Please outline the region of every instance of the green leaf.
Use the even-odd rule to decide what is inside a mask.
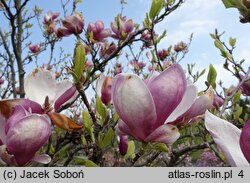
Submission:
[[[233,99],[234,103],[237,103],[240,99],[241,95],[241,91],[240,90],[234,95]]]
[[[230,37],[229,42],[229,43],[231,47],[235,47],[236,42],[236,38],[234,38]]]
[[[200,72],[202,73],[199,73],[198,77],[200,77],[205,74],[206,70],[207,69],[204,69]]]
[[[168,152],[168,148],[166,144],[162,143],[157,143],[155,144],[154,144],[153,148],[156,150],[163,152]]]
[[[115,135],[115,133],[113,129],[111,128],[110,128],[104,137],[101,143],[100,142],[100,147],[103,149],[110,145]]]
[[[221,42],[217,39],[215,39],[214,44],[220,51],[225,51],[225,50]]]
[[[102,120],[105,120],[107,116],[107,111],[100,98],[97,96],[96,101],[96,110],[97,112],[100,116]]]
[[[167,32],[165,29],[164,32],[160,35],[162,36],[160,36],[156,39],[156,43],[158,43],[166,36]]]
[[[135,155],[135,145],[134,141],[129,141],[128,144],[128,148],[127,152],[125,156],[125,158],[129,158],[134,159]]]
[[[85,61],[85,49],[83,45],[84,44],[80,44],[75,48],[74,63],[75,74],[78,79],[80,79],[84,69]]]
[[[164,5],[165,1],[166,0],[152,0],[152,2],[149,14],[151,20],[154,20],[157,15],[158,17],[158,15],[162,9]]]
[[[91,137],[91,140],[94,142],[95,141],[94,134],[93,135],[94,130],[92,126],[93,124],[92,120],[89,113],[85,111],[82,112],[83,122],[84,126],[88,133]]]
[[[92,161],[90,160],[85,160],[85,166],[88,167],[100,167]]]
[[[223,3],[226,8],[232,8],[237,6],[236,1],[239,1],[237,0],[222,0]]]
[[[207,78],[208,83],[215,89],[216,87],[216,81],[217,73],[215,69],[211,63],[209,67],[209,72]]]

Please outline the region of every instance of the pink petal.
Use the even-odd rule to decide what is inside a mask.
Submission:
[[[70,104],[72,102],[76,99],[78,95],[78,91],[77,91],[75,86],[73,86],[71,87],[56,99],[54,106],[54,110],[57,111],[62,107],[66,105],[66,104]]]
[[[190,107],[188,111],[187,111],[176,119],[176,120],[171,122],[170,124],[174,125],[178,125],[184,123],[188,123],[191,119],[200,115],[203,115],[206,111],[208,109],[212,108],[213,98],[213,92],[212,88],[209,88],[206,93],[196,99],[192,106]]]
[[[133,134],[129,128],[126,124],[126,123],[121,120],[120,119],[116,128],[116,131],[119,136],[126,136],[124,135],[134,136],[136,139],[136,134]]]
[[[51,127],[46,117],[39,115],[34,115],[34,114],[22,119],[11,128],[9,130],[7,136],[7,148],[9,152],[15,156],[16,161],[19,166],[22,166],[26,164],[30,161],[31,161],[35,154],[46,142],[48,140],[51,133]]]
[[[175,126],[166,124],[159,127],[148,136],[145,140],[145,141],[150,142],[159,142],[163,143],[168,144],[168,145],[173,143],[179,138],[180,134],[178,130]]]
[[[129,74],[118,74],[115,78],[113,83],[112,90],[112,100],[115,108],[120,117],[126,124],[134,135],[139,139],[142,140],[153,130],[153,126],[156,119],[156,114],[153,100],[151,95],[149,91],[144,83],[137,75]]]
[[[32,160],[32,161],[43,164],[47,164],[50,163],[51,159],[51,157],[47,154],[40,154],[42,155],[35,156]]]
[[[191,84],[187,86],[186,92],[185,92],[183,97],[180,103],[179,104],[171,114],[168,118],[166,122],[168,123],[169,122],[174,121],[180,116],[187,111],[192,106],[195,101],[195,100],[197,97],[197,87],[192,84]]]
[[[101,95],[102,87],[106,77],[102,74],[101,73],[98,79],[97,78],[96,87],[96,92],[98,97],[101,98]]]
[[[157,115],[157,120],[154,126],[154,128],[156,128],[160,126],[165,122],[167,118],[174,110],[179,104],[180,103],[185,92],[187,83],[186,82],[185,74],[180,65],[176,64],[174,65],[173,65],[163,72],[149,83],[148,86],[149,89],[153,98],[155,104]]]
[[[156,71],[153,71],[148,77],[148,78],[144,80],[144,82],[147,86],[151,84],[151,83],[156,77],[160,75],[160,73]]]
[[[28,115],[29,115],[29,112],[25,110],[22,106],[18,105],[16,106],[15,106],[11,115],[7,120],[6,122],[5,129],[5,133],[7,134],[10,128],[11,128],[22,119]]]
[[[240,146],[243,153],[248,162],[250,163],[250,118],[245,124],[245,125],[242,130],[242,132],[240,138]]]
[[[219,147],[224,154],[228,161],[231,166],[249,166],[249,164],[245,158],[241,150],[240,145],[240,137],[241,131],[237,127],[230,123],[224,120],[219,118],[208,111],[206,111],[205,116],[205,126],[213,138],[215,142]]]

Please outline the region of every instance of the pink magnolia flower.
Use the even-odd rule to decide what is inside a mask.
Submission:
[[[58,21],[57,19],[60,14],[61,13],[56,12],[48,11],[46,15],[45,14],[43,22],[44,26],[44,27],[48,34],[54,33],[55,31],[56,23],[57,25]]]
[[[205,114],[205,126],[208,131],[209,131],[215,142],[224,154],[228,162],[231,166],[249,166],[250,160],[250,143],[249,139],[250,135],[249,130],[249,119],[242,131],[230,122],[223,120],[207,111]]]
[[[134,71],[139,71],[143,69],[146,65],[144,62],[140,61],[140,62],[136,60],[131,60],[128,65],[130,68],[136,70]]]
[[[114,42],[110,43],[106,42],[102,44],[101,45],[99,54],[102,59],[106,59],[107,58],[115,51],[117,47],[115,43]]]
[[[50,157],[44,154],[39,156],[35,155],[38,150],[46,143],[49,138],[51,134],[50,119],[45,115],[33,114],[26,110],[27,106],[16,105],[13,109],[10,115],[6,115],[5,110],[7,105],[3,106],[1,102],[0,125],[0,140],[2,143],[0,146],[0,158],[4,161],[9,165],[14,165],[23,166],[32,161],[34,161],[46,164],[50,162]],[[21,98],[18,103],[25,102]],[[14,102],[5,101],[10,105]]]
[[[102,21],[98,20],[100,21],[96,21],[93,25],[93,23],[89,23],[87,30],[87,34],[90,35],[92,35],[92,39],[93,39],[98,42],[101,42],[105,40],[105,38],[109,37],[111,34],[111,33],[110,29],[104,29],[104,25]]]
[[[111,89],[113,80],[112,78],[108,76],[103,76],[105,75],[101,74],[97,81],[96,86],[96,90],[97,94],[100,98],[102,102],[106,105],[108,105],[111,101]]]
[[[29,50],[34,54],[38,53],[40,50],[40,45],[36,44],[37,45],[29,45]]]
[[[188,47],[188,45],[182,41],[178,43],[174,46],[174,50],[177,52],[185,51]]]
[[[145,30],[145,32],[144,30],[141,36],[141,38],[144,42],[144,46],[146,47],[149,47],[153,45],[153,39],[157,38],[158,35],[154,32],[153,33],[153,37],[150,31],[149,30]]]
[[[166,49],[161,49],[163,50],[159,50],[157,53],[158,56],[160,60],[164,61],[167,56],[169,56],[169,51]]]
[[[62,22],[63,26],[59,28],[58,28],[56,32],[58,37],[63,37],[68,36],[72,34],[73,34],[77,35],[82,33],[84,26],[84,22],[81,16],[76,14],[77,15],[69,16],[65,17],[65,18]]]
[[[241,92],[247,96],[250,96],[250,76],[248,76],[246,81],[242,84],[240,90],[241,88]],[[245,76],[241,75],[240,76],[241,81]]]
[[[114,22],[111,23],[111,28],[114,33],[112,36],[114,39],[123,40],[127,39],[127,38],[133,34],[133,31],[135,26],[132,19],[127,20],[125,16],[121,17],[119,14],[115,19]]]
[[[240,146],[243,153],[247,161],[250,163],[250,118],[245,124],[242,130],[242,132],[240,136]]]
[[[197,89],[192,83],[187,83],[184,72],[179,64],[174,64],[166,70],[161,73],[154,72],[148,79],[143,82],[137,75],[131,74],[118,74],[114,79],[112,89],[112,101],[117,112],[120,118],[117,128],[117,133],[120,135],[129,135],[140,141],[149,142],[160,142],[170,144],[177,140],[180,135],[177,128],[173,125],[167,123],[175,121],[180,118],[178,117],[184,118],[184,114],[189,118],[200,114],[201,110],[199,109],[207,108],[207,98],[203,98],[196,100],[197,94]]]

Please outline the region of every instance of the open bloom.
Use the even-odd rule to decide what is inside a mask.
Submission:
[[[108,76],[103,76],[105,75],[101,74],[97,81],[96,86],[96,91],[99,98],[100,96],[101,101],[106,105],[108,105],[111,101],[111,93],[112,83],[113,79],[112,78]]]
[[[205,114],[205,124],[206,128],[209,132],[220,149],[224,154],[228,162],[231,166],[249,166],[250,160],[250,143],[249,139],[250,135],[249,130],[249,120],[246,124],[242,131],[236,127],[236,126],[231,123],[224,120],[212,114],[208,111]]]
[[[78,93],[73,83],[68,80],[64,80],[60,82],[56,82],[55,76],[52,72],[41,68],[34,70],[25,80],[24,87],[27,98],[37,103],[42,108],[42,112],[48,114],[54,124],[63,129],[70,131],[81,129],[82,125],[75,123],[69,118],[62,114],[57,113],[64,107],[74,101],[78,97]]]
[[[15,105],[15,107],[11,109],[8,107],[13,106],[14,100],[10,101],[6,100],[1,102],[0,115],[0,158],[4,161],[9,165],[16,165],[23,166],[32,161],[37,161],[41,163],[49,163],[50,157],[44,154],[39,156],[35,156],[36,152],[46,143],[51,133],[50,120],[47,115],[32,114],[31,112],[27,111],[28,105],[20,106],[22,105]],[[25,99],[21,99],[14,104],[22,104]],[[26,102],[30,102],[30,107],[35,107],[35,104],[30,101],[24,101]]]
[[[102,21],[97,21],[93,24],[94,23],[89,23],[87,30],[87,34],[89,35],[92,34],[92,39],[98,42],[100,42],[104,41],[104,39],[111,35],[111,33],[110,29],[104,29],[104,25]]]
[[[48,34],[50,34],[54,32],[55,32],[55,28],[57,23],[58,23],[58,20],[57,19],[60,14],[61,13],[56,12],[48,11],[46,15],[45,14],[43,22],[44,26],[44,27]]]
[[[118,135],[129,135],[134,137],[135,139],[146,142],[160,142],[170,144],[177,140],[180,135],[176,127],[167,123],[173,121],[190,109],[192,105],[196,102],[197,91],[195,86],[187,83],[184,73],[180,65],[176,64],[170,67],[161,73],[154,72],[148,79],[143,82],[137,75],[129,74],[118,74],[114,80],[112,90],[112,100],[116,110],[119,115],[120,119],[117,129]],[[198,106],[203,108],[204,102],[203,104],[200,100],[191,111],[193,116]]]
[[[82,33],[84,25],[84,21],[83,20],[81,16],[80,18],[80,15],[75,14],[77,15],[69,16],[65,17],[65,18],[62,22],[63,26],[59,28],[58,28],[56,32],[58,37],[62,37],[72,35],[70,34],[74,34],[76,35]]]
[[[120,40],[124,40],[128,38],[128,37],[132,35],[133,31],[135,26],[132,19],[127,20],[125,16],[121,17],[119,14],[116,18],[115,16],[115,21],[111,23],[111,28],[114,33],[112,36],[114,38]]]

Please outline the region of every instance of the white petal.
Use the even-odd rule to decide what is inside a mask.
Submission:
[[[239,167],[245,166],[249,166],[249,164],[245,158],[240,148],[239,140],[240,138],[241,130],[232,124],[212,114],[208,111],[206,111],[205,116],[205,125],[207,130],[209,131],[213,138],[215,142],[219,147],[224,154],[225,154],[226,158],[231,166],[241,166]]]
[[[97,80],[96,85],[96,92],[98,97],[101,98],[101,92],[103,84],[105,80],[105,77],[102,73]]]
[[[29,74],[25,80],[24,85],[25,91],[27,98],[36,102],[40,104],[41,105],[43,105],[46,97],[47,95],[52,104],[55,100],[56,96],[56,81],[54,75],[49,71],[41,68],[37,68],[30,74]]]
[[[192,84],[189,84],[187,87],[186,92],[185,92],[183,97],[180,103],[179,104],[171,114],[166,121],[166,123],[171,122],[175,120],[180,116],[183,114],[191,107],[195,100],[197,96],[197,90],[198,90],[196,86]]]

